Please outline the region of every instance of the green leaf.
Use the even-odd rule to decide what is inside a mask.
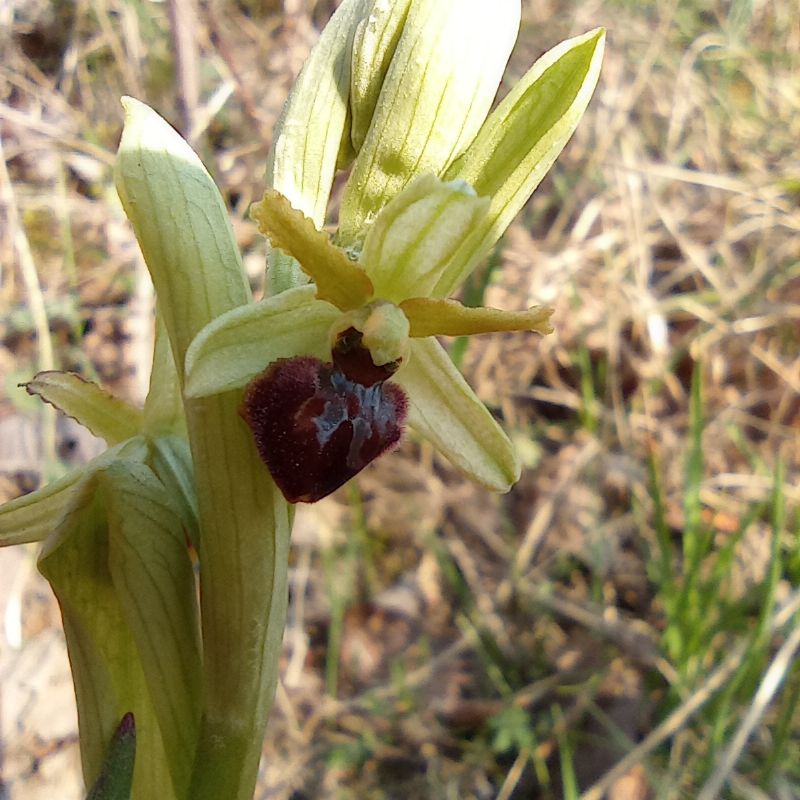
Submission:
[[[107,495],[109,528],[109,569],[128,626],[136,643],[178,796],[182,796],[188,784],[194,756],[201,706],[200,641],[194,575],[186,544],[180,509],[155,475],[143,464],[117,462],[98,476]]]
[[[472,185],[478,195],[492,197],[489,213],[468,239],[454,252],[452,260],[433,291],[436,296],[447,297],[490,251],[512,220],[527,201],[569,140],[589,103],[598,80],[604,51],[605,30],[599,29],[561,43],[540,58],[490,115],[464,154],[452,164],[443,177],[447,180],[461,179]]]
[[[520,478],[520,465],[509,439],[454,366],[447,354],[434,338],[412,339],[410,360],[398,372],[394,379],[407,391],[409,399],[409,424],[439,450],[466,476],[494,491],[505,492]]]
[[[130,800],[131,794],[135,760],[136,740],[134,715],[128,711],[123,717],[111,740],[102,770],[96,782],[87,796],[87,800]]]
[[[196,549],[199,544],[199,514],[198,503],[191,452],[188,440],[179,435],[162,435],[151,440],[149,465],[164,486],[177,509],[186,529],[186,534]]]
[[[436,283],[449,262],[453,251],[481,221],[489,207],[489,198],[478,198],[470,187],[462,182],[444,183],[431,174],[416,179],[386,205],[368,231],[360,260],[374,284],[377,297],[395,302],[427,295]]]
[[[60,523],[44,544],[38,566],[53,588],[61,609],[77,697],[84,776],[90,785],[102,771],[106,746],[121,716],[129,710],[136,715],[138,733],[133,798],[185,797],[196,744],[200,710],[200,652],[193,572],[184,540],[182,521],[166,490],[147,466],[137,461],[121,460],[83,476]]]
[[[268,364],[278,359],[301,355],[315,356],[324,360],[330,357],[328,334],[332,324],[340,315],[338,309],[328,303],[315,299],[316,289],[312,284],[292,289],[258,303],[234,309],[216,319],[200,331],[187,352],[186,365],[186,397],[200,397],[240,387],[264,370]]]
[[[74,373],[57,371],[44,371],[38,373],[33,379],[25,384],[26,391],[52,405],[66,415],[73,418],[95,435],[104,439],[111,447],[141,433],[143,417],[141,410],[111,395],[94,382],[89,381]]]
[[[225,204],[210,175],[191,148],[167,122],[146,105],[131,98],[123,98],[126,120],[115,166],[115,182],[125,211],[131,222],[154,284],[178,369],[182,369],[186,350],[199,329],[218,314],[251,301],[251,296]]]
[[[143,438],[137,437],[107,450],[83,467],[72,471],[62,477],[31,493],[14,499],[0,506],[0,546],[5,546],[42,541],[56,528],[73,498],[74,493],[82,478],[98,469],[103,468],[118,458],[125,458],[143,461],[147,456],[147,446]]]
[[[81,486],[60,524],[48,541],[54,549],[40,556],[39,569],[50,583],[59,602],[76,693],[83,773],[86,785],[93,785],[100,774],[105,760],[107,745],[122,715],[132,710],[137,721],[139,738],[134,776],[134,798],[163,797],[167,800],[177,800],[166,765],[166,756],[134,640],[129,630],[108,567],[109,536],[105,502],[92,477],[81,481]]]
[[[181,393],[180,381],[173,357],[166,328],[161,314],[157,310],[156,319],[155,342],[149,388],[144,407],[144,431],[151,436],[175,434],[186,435],[186,424]]]
[[[483,0],[419,0],[411,5],[379,94],[369,129],[354,164],[343,195],[339,219],[339,239],[346,247],[363,238],[364,231],[381,209],[415,177],[426,173],[441,174],[472,140],[490,109],[518,31],[521,4],[516,0],[488,3]]]

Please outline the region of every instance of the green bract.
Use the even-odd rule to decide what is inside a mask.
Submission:
[[[183,391],[183,408],[193,464],[199,521],[200,601],[203,646],[201,718],[197,746],[189,749],[193,767],[188,795],[194,800],[251,797],[260,755],[260,743],[275,687],[287,598],[286,582],[291,512],[261,463],[249,435],[238,414],[239,392],[227,392],[200,399],[188,398]],[[164,120],[141,103],[127,98],[125,126],[116,164],[116,184],[152,277],[178,373],[177,386],[184,386],[183,366],[187,346],[200,329],[221,314],[249,303],[251,298],[225,205],[215,184],[194,152]],[[167,405],[171,394],[154,396]]]

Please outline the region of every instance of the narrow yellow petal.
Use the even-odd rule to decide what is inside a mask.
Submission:
[[[371,299],[373,292],[372,283],[362,268],[348,258],[344,251],[332,244],[325,233],[316,229],[312,221],[291,206],[286,197],[274,190],[267,190],[260,203],[254,205],[251,210],[251,218],[257,222],[259,229],[270,241],[272,246],[279,248],[295,258],[317,286],[317,298],[326,301],[345,311],[359,307]]]
[[[474,308],[464,306],[455,300],[427,298],[411,298],[399,304],[410,324],[410,336],[417,338],[437,335],[456,336],[505,331],[534,331],[544,335],[553,331],[549,321],[554,309],[544,306],[534,306],[525,311],[506,311],[498,309],[481,307]]]

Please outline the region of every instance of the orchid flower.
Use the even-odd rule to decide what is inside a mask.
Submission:
[[[520,4],[444,4],[424,3],[376,3],[373,12],[354,27],[345,14],[358,4],[345,4],[324,34],[315,60],[313,54],[284,112],[270,160],[270,187],[251,213],[272,246],[269,278],[273,293],[259,304],[235,309],[213,320],[193,341],[186,358],[186,395],[197,398],[251,384],[243,415],[254,426],[257,444],[275,479],[290,501],[319,499],[383,451],[377,432],[354,454],[355,439],[342,439],[338,481],[335,459],[328,457],[319,426],[323,409],[345,404],[346,387],[339,390],[340,403],[320,400],[320,367],[293,367],[286,359],[312,357],[321,365],[335,359],[337,337],[354,328],[376,367],[392,365],[388,373],[408,398],[408,424],[429,441],[462,472],[493,491],[507,491],[519,477],[520,467],[512,443],[460,374],[434,337],[517,330],[548,333],[550,310],[539,305],[522,312],[467,307],[447,298],[488,254],[571,135],[591,96],[599,72],[604,36],[600,29],[568,41],[543,56],[491,114],[487,114],[516,32]],[[331,184],[305,176],[331,176],[342,149],[328,125],[316,122],[321,97],[338,98],[324,83],[352,31],[351,126],[340,112],[341,133],[355,154],[342,202],[334,243],[320,228]],[[285,391],[287,373],[298,397],[296,405],[276,404],[273,394]],[[414,58],[430,49],[436,54],[422,75],[408,69]],[[353,415],[338,418],[358,429],[358,404]],[[388,428],[386,445],[397,440],[396,425]],[[272,421],[264,431],[258,427],[261,415]],[[312,166],[294,159],[302,151]],[[483,44],[476,59],[478,30]],[[285,422],[273,421],[278,407]]]

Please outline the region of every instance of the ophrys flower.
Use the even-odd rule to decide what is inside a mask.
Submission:
[[[191,396],[209,369],[219,389],[219,351],[214,355],[216,344],[255,325],[265,342],[254,364],[239,357],[228,365],[240,369],[239,379],[247,379],[250,368],[278,361],[248,392],[247,419],[254,420],[254,397],[282,415],[270,418],[270,440],[261,426],[255,426],[259,447],[279,485],[290,500],[315,500],[322,496],[321,488],[334,489],[385,449],[363,441],[365,450],[349,463],[330,464],[328,474],[319,477],[302,469],[326,450],[322,429],[318,429],[316,442],[306,433],[313,407],[327,391],[330,407],[343,406],[353,389],[341,384],[338,395],[330,382],[330,370],[313,372],[305,361],[300,382],[301,367],[283,359],[294,356],[318,358],[320,365],[336,359],[336,348],[342,334],[356,331],[372,368],[386,371],[372,379],[364,369],[346,376],[357,385],[370,386],[391,377],[408,396],[409,424],[429,440],[463,471],[494,490],[506,491],[519,475],[519,465],[507,436],[464,380],[434,336],[505,330],[549,331],[549,308],[535,307],[521,313],[466,307],[457,302],[416,293],[434,286],[449,263],[455,244],[473,231],[489,208],[489,199],[480,199],[464,182],[444,183],[433,176],[419,177],[381,211],[369,229],[357,263],[272,189],[252,213],[273,245],[295,258],[315,283],[288,290],[252,308],[240,308],[218,319],[195,340],[187,357],[187,391]],[[358,437],[359,422],[375,426],[384,417],[372,413],[368,419],[359,414],[340,418],[350,437]],[[274,393],[294,391],[299,404],[279,403]],[[390,388],[381,405],[405,408]],[[301,491],[287,490],[288,472],[295,472]],[[294,327],[303,329],[303,334],[281,336]],[[326,408],[323,403],[313,415],[317,421]],[[385,442],[388,447],[399,438],[392,433]]]
[[[494,246],[569,139],[590,98],[599,73],[605,33],[600,29],[565,42],[543,56],[487,117],[488,112],[519,23],[519,3],[504,2],[489,11],[485,3],[380,2],[367,9],[354,1],[341,6],[300,76],[279,125],[268,168],[269,190],[251,212],[271,244],[268,283],[272,296],[253,306],[238,308],[218,318],[199,333],[186,355],[186,395],[199,397],[244,385],[275,361],[308,356],[330,365],[335,338],[349,327],[359,331],[376,367],[392,363],[399,367],[392,378],[408,397],[408,424],[426,438],[461,471],[492,490],[505,491],[519,478],[520,467],[510,440],[464,380],[435,337],[512,330],[549,331],[550,310],[539,306],[520,312],[468,308],[448,298]],[[353,158],[333,240],[321,229],[335,168]],[[278,378],[282,368],[272,368],[268,376]],[[315,379],[306,367],[307,382]]]

